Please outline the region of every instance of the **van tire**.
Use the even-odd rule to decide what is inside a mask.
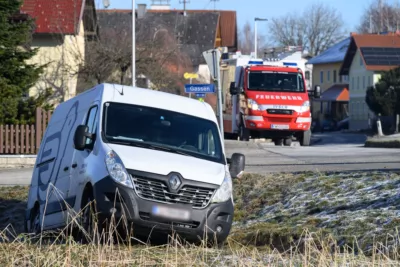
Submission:
[[[28,227],[28,220],[25,220],[25,232],[31,234],[32,234],[35,236],[39,235],[41,233],[40,220],[40,208],[38,203],[35,203],[34,207],[31,210],[29,218],[29,230]]]
[[[78,229],[77,237],[78,241],[79,241],[85,244],[96,241],[99,236],[98,226],[96,224],[97,219],[95,217],[97,213],[96,210],[96,206],[94,202],[93,192],[90,187],[86,187],[82,196],[81,207],[81,217],[79,221],[81,225],[78,226],[84,230],[84,231]]]
[[[311,130],[308,130],[304,132],[300,135],[299,141],[301,146],[310,146],[311,142]]]
[[[292,138],[290,136],[289,138],[285,138],[284,141],[284,146],[291,146],[292,142]]]
[[[276,147],[277,146],[282,146],[283,142],[283,139],[281,138],[276,138],[278,139],[274,139],[273,141]]]

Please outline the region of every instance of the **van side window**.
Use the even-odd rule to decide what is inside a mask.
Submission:
[[[95,133],[95,125],[97,112],[98,108],[97,106],[92,106],[94,107],[91,107],[88,113],[88,114],[85,125],[87,125],[89,129],[89,133]],[[90,144],[91,142],[92,141],[88,138],[86,142],[86,144]]]

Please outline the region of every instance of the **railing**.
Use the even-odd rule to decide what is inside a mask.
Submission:
[[[19,154],[37,154],[40,147],[40,144],[49,121],[51,117],[51,111],[46,111],[40,108],[36,109],[36,120],[35,125],[0,125],[0,154],[16,155]]]

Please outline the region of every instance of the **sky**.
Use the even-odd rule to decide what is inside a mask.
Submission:
[[[349,33],[355,30],[360,21],[361,16],[366,7],[374,0],[216,0],[214,3],[213,0],[187,0],[187,9],[208,9],[213,10],[215,5],[215,9],[224,10],[236,10],[239,29],[248,21],[253,24],[254,17],[271,18],[291,13],[304,12],[308,5],[317,2],[322,1],[336,8],[341,14],[345,24],[345,28]],[[110,3],[109,9],[132,9],[132,0],[108,0]],[[170,0],[171,9],[183,9],[183,0]],[[260,33],[267,34],[267,23],[269,22],[258,22],[258,28]],[[152,0],[135,0],[136,4],[146,4],[149,9],[150,7]],[[95,0],[98,8],[103,8],[102,0]],[[390,4],[397,0],[383,0]],[[266,24],[265,27],[260,23]]]

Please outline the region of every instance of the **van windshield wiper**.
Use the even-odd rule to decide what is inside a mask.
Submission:
[[[157,150],[163,151],[170,152],[174,153],[189,156],[193,156],[191,155],[186,153],[180,150],[169,147],[162,146],[146,143],[141,143],[141,145],[145,145],[149,148],[151,148]]]
[[[193,156],[180,150],[168,147],[151,144],[150,143],[134,141],[123,140],[114,139],[113,137],[113,143],[124,145],[137,146],[135,147],[149,148],[151,149],[163,151],[170,152],[187,156]]]

